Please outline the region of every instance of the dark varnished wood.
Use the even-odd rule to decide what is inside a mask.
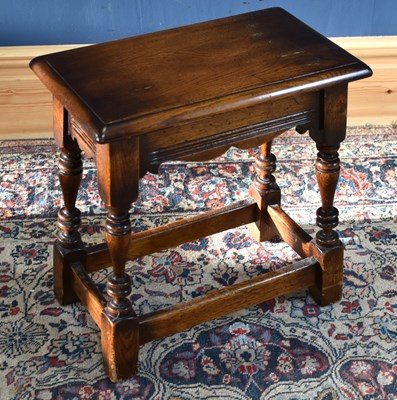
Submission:
[[[83,168],[81,151],[76,142],[70,137],[69,121],[69,117],[67,112],[59,101],[55,98],[54,103],[54,116],[55,138],[61,152],[58,164],[58,175],[64,201],[64,205],[58,212],[58,226],[59,230],[58,239],[62,247],[69,248],[79,247],[81,243],[81,238],[78,230],[81,224],[80,214],[80,210],[75,207],[76,200],[82,176],[82,168]]]
[[[322,206],[317,211],[317,225],[322,229],[316,233],[316,239],[319,245],[330,247],[338,244],[339,240],[338,235],[334,229],[338,224],[338,210],[333,205],[333,201],[336,188],[339,177],[340,167],[340,162],[337,151],[339,147],[331,148],[325,148],[318,144],[319,151],[316,163],[316,175],[320,190],[322,202]]]
[[[291,218],[279,205],[272,205],[267,208],[267,213],[265,216],[265,221],[273,231],[275,233],[285,242],[298,254],[303,258],[308,257],[312,255],[311,246],[312,237],[295,222]]]
[[[57,299],[63,305],[74,303],[78,298],[70,285],[72,279],[71,272],[71,263],[76,261],[85,262],[86,254],[85,249],[80,237],[79,229],[81,224],[80,211],[75,205],[82,176],[82,156],[81,151],[76,141],[71,137],[70,130],[70,121],[69,114],[58,100],[54,97],[54,106],[53,110],[54,122],[54,132],[55,140],[60,150],[60,155],[58,165],[59,170],[58,175],[63,196],[64,203],[63,207],[58,210],[58,217],[57,221],[58,233],[57,239],[54,248],[53,259],[54,271],[54,292]]]
[[[189,328],[193,325],[214,319],[225,314],[226,308],[228,313],[239,310],[276,297],[283,293],[289,293],[301,288],[310,286],[314,284],[318,262],[314,257],[309,257],[277,271],[273,271],[261,276],[209,293],[198,298],[172,307],[168,309],[147,314],[139,319],[140,330],[142,333],[141,344]]]
[[[90,278],[85,267],[81,263],[77,262],[75,263],[71,263],[71,285],[80,300],[87,309],[98,326],[101,326],[102,311],[106,306],[106,300],[105,298]]]
[[[72,275],[71,267],[72,263],[77,262],[85,264],[86,256],[86,249],[82,246],[72,249],[65,248],[61,246],[59,241],[55,241],[53,252],[53,279],[54,293],[56,298],[61,305],[65,305],[74,303],[79,299],[71,284],[72,280]]]
[[[82,124],[84,129],[97,141],[104,142],[122,137],[126,134],[139,134],[215,114],[272,100],[281,96],[285,97],[308,89],[317,90],[337,82],[341,83],[368,76],[370,70],[364,64],[283,10],[275,8],[199,24],[54,54],[36,58],[30,65],[51,90],[57,92],[61,101]]]
[[[107,375],[113,382],[129,378],[137,372],[137,368],[139,344],[139,329],[137,317],[133,312],[122,317],[117,317],[110,315],[107,308],[104,308],[100,327],[101,329],[101,341],[104,365]]]
[[[139,166],[139,138],[135,137],[123,141],[100,145],[96,152],[96,163],[98,171],[98,188],[107,209],[105,228],[105,237],[113,269],[107,279],[107,292],[108,298],[107,305],[103,310],[101,323],[103,356],[105,368],[108,375],[113,381],[127,378],[135,373],[138,354],[138,340],[139,334],[137,320],[129,296],[131,292],[131,283],[129,275],[125,271],[125,266],[128,256],[131,238],[131,227],[129,211],[132,202],[136,200],[138,192]]]
[[[138,193],[139,165],[139,138],[132,138],[127,141],[111,143],[100,146],[96,154],[96,162],[98,170],[98,185],[101,196],[107,209],[106,225],[106,232],[105,236],[113,267],[113,271],[107,280],[107,292],[110,299],[108,303],[107,310],[112,316],[128,315],[133,311],[128,296],[131,291],[131,285],[129,277],[125,272],[125,265],[131,237],[131,227],[129,215],[130,204],[136,199]]]
[[[335,230],[339,222],[338,211],[334,206],[334,198],[340,172],[340,162],[337,151],[346,134],[347,108],[347,84],[330,87],[323,91],[322,112],[323,117],[320,121],[318,128],[310,128],[310,135],[315,141],[319,151],[316,162],[316,175],[320,192],[322,206],[318,209],[316,222],[320,229],[317,233],[315,243],[321,253],[325,255],[320,263],[322,270],[316,286],[311,288],[311,294],[319,303],[325,305],[339,300],[342,294],[343,268],[343,247]]]
[[[251,199],[247,199],[218,209],[213,210],[191,217],[182,219],[150,229],[146,231],[131,234],[130,245],[128,252],[128,259],[131,260],[135,258],[151,254],[154,252],[172,248],[184,243],[188,242],[220,232],[253,222],[258,219],[258,208],[255,201]],[[111,261],[107,245],[100,244],[87,249],[87,271],[92,272],[108,267]]]
[[[81,299],[100,328],[105,370],[112,381],[128,378],[136,372],[139,345],[219,316],[305,287],[321,305],[339,300],[342,288],[343,249],[335,229],[338,223],[338,212],[333,204],[340,168],[337,151],[346,134],[347,83],[372,74],[367,66],[283,10],[274,8],[195,25],[39,57],[31,61],[31,67],[54,95],[54,130],[57,143],[61,150],[59,174],[64,200],[58,219],[59,237],[54,247],[54,285],[56,296],[63,305]],[[291,266],[214,292],[167,309],[141,316],[136,315],[130,300],[131,282],[125,268],[125,261],[245,224],[251,224],[259,241],[269,240],[277,234],[304,259]],[[148,171],[156,172],[161,163],[171,160],[207,160],[219,155],[233,145],[243,149],[261,146],[255,162],[256,175],[249,191],[249,199],[220,209],[133,234],[129,214],[131,203],[137,199],[139,179]],[[272,140],[294,126],[302,134],[308,130],[318,149],[316,172],[321,201],[317,214],[318,231],[314,239],[282,210],[280,190],[276,182],[276,160],[271,150]],[[107,210],[105,244],[87,247],[83,245],[79,233],[80,213],[75,206],[82,170],[81,152],[95,160],[100,194]],[[106,298],[99,292],[87,273],[109,266],[113,267],[107,279]]]
[[[266,221],[267,211],[267,207],[271,205],[280,204],[281,200],[281,194],[279,186],[277,185],[273,174],[276,169],[276,157],[271,152],[272,141],[269,141],[260,146],[260,151],[256,158],[255,165],[256,174],[252,184],[249,189],[249,193],[252,198],[256,200],[260,211],[260,217],[255,223],[250,225],[251,232],[257,241],[264,241],[272,239],[275,235],[275,233]]]
[[[178,125],[172,125],[167,128],[149,133],[141,136],[142,155],[141,162],[142,173],[147,170],[155,173],[159,165],[163,162],[180,159],[185,160],[205,160],[212,159],[222,154],[233,145],[243,149],[253,148],[271,140],[278,136],[287,129],[316,120],[319,96],[311,94],[303,94],[280,100],[276,99],[270,103],[262,103],[227,112],[217,114],[215,119],[211,116]],[[267,115],[264,121],[263,115]]]

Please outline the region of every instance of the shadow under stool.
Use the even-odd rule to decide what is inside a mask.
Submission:
[[[140,345],[226,314],[306,287],[318,303],[324,306],[341,298],[343,271],[343,248],[335,229],[338,223],[338,211],[333,205],[340,167],[338,149],[345,136],[348,82],[371,76],[371,70],[363,63],[282,9],[273,8],[217,20],[38,57],[31,61],[31,67],[53,95],[54,135],[61,152],[59,163],[59,178],[65,204],[58,212],[58,238],[54,246],[54,288],[57,299],[64,305],[81,300],[100,329],[104,364],[109,378],[113,381],[125,379],[136,373]],[[166,309],[139,316],[135,314],[129,296],[131,292],[130,278],[125,271],[126,261],[248,223],[257,241],[266,241],[278,235],[303,258],[291,266],[210,293]],[[156,173],[160,164],[172,160],[207,160],[220,155],[232,146],[244,149],[261,146],[255,162],[256,175],[245,200],[142,232],[132,234],[129,212],[132,203],[137,199],[139,179],[149,172]],[[308,131],[317,147],[316,173],[321,201],[316,220],[319,228],[314,239],[295,223],[280,207],[280,190],[273,175],[277,162],[271,151],[272,140],[294,126],[302,134]],[[75,205],[82,174],[82,154],[95,160],[100,195],[107,209],[105,243],[94,246],[84,246],[79,233],[80,212]],[[107,279],[106,297],[100,292],[88,274],[110,266],[112,270]]]

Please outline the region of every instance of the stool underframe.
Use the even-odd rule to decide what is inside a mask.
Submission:
[[[317,99],[321,95],[324,106],[324,120],[308,120],[297,128],[303,133],[308,129],[319,150],[316,166],[316,174],[323,205],[317,210],[317,224],[320,228],[314,239],[295,223],[280,206],[281,194],[273,175],[277,162],[271,151],[272,140],[291,126],[289,121],[278,131],[255,136],[255,141],[261,143],[260,151],[255,163],[256,176],[250,188],[248,198],[230,205],[138,233],[131,233],[127,208],[109,207],[106,223],[106,243],[93,246],[83,246],[78,230],[81,224],[80,213],[75,204],[82,174],[82,150],[97,163],[99,184],[102,188],[102,197],[106,198],[110,193],[103,194],[105,185],[101,182],[102,154],[113,154],[109,147],[118,146],[121,142],[99,145],[94,153],[71,127],[71,120],[67,112],[59,102],[54,101],[54,113],[58,126],[56,139],[61,151],[59,166],[59,174],[65,205],[59,212],[58,223],[60,233],[54,247],[54,285],[56,297],[62,305],[69,304],[79,300],[84,304],[101,331],[105,364],[109,377],[114,381],[127,378],[136,372],[139,345],[189,328],[195,325],[218,317],[303,288],[308,288],[311,294],[319,304],[326,305],[339,300],[341,296],[343,273],[343,247],[334,229],[338,223],[338,213],[333,201],[339,175],[338,147],[345,135],[346,113],[334,113],[334,105],[346,104],[347,84],[311,94]],[[277,235],[294,249],[303,259],[292,265],[210,293],[167,309],[140,316],[136,315],[128,299],[131,290],[128,276],[123,269],[126,261],[249,223],[255,239],[265,242]],[[108,299],[101,293],[87,274],[111,266],[115,269],[108,279]],[[113,157],[105,161],[105,172],[112,171],[112,163],[117,162]],[[138,178],[128,189],[137,196]],[[132,140],[130,152],[137,148],[137,142]],[[208,159],[209,154],[201,154],[201,159]],[[119,189],[125,193],[126,188],[123,184]]]

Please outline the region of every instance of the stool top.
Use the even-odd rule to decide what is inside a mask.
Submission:
[[[304,91],[310,91],[370,76],[372,71],[363,63],[282,9],[274,8],[183,27],[37,57],[31,63],[31,67],[53,94],[73,116],[80,125],[98,142],[103,143],[130,135],[140,134],[194,119],[268,101],[276,97],[285,96]]]

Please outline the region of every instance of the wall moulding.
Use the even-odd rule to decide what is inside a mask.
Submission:
[[[53,45],[43,46],[0,47],[0,139],[48,138],[52,136],[52,99],[49,93],[29,68],[29,61],[38,55],[80,47],[83,45]],[[397,124],[397,36],[387,37],[360,37],[338,38],[331,39],[336,43],[361,59],[373,69],[374,75],[370,78],[354,82],[350,85],[348,113],[348,125],[352,126]]]

